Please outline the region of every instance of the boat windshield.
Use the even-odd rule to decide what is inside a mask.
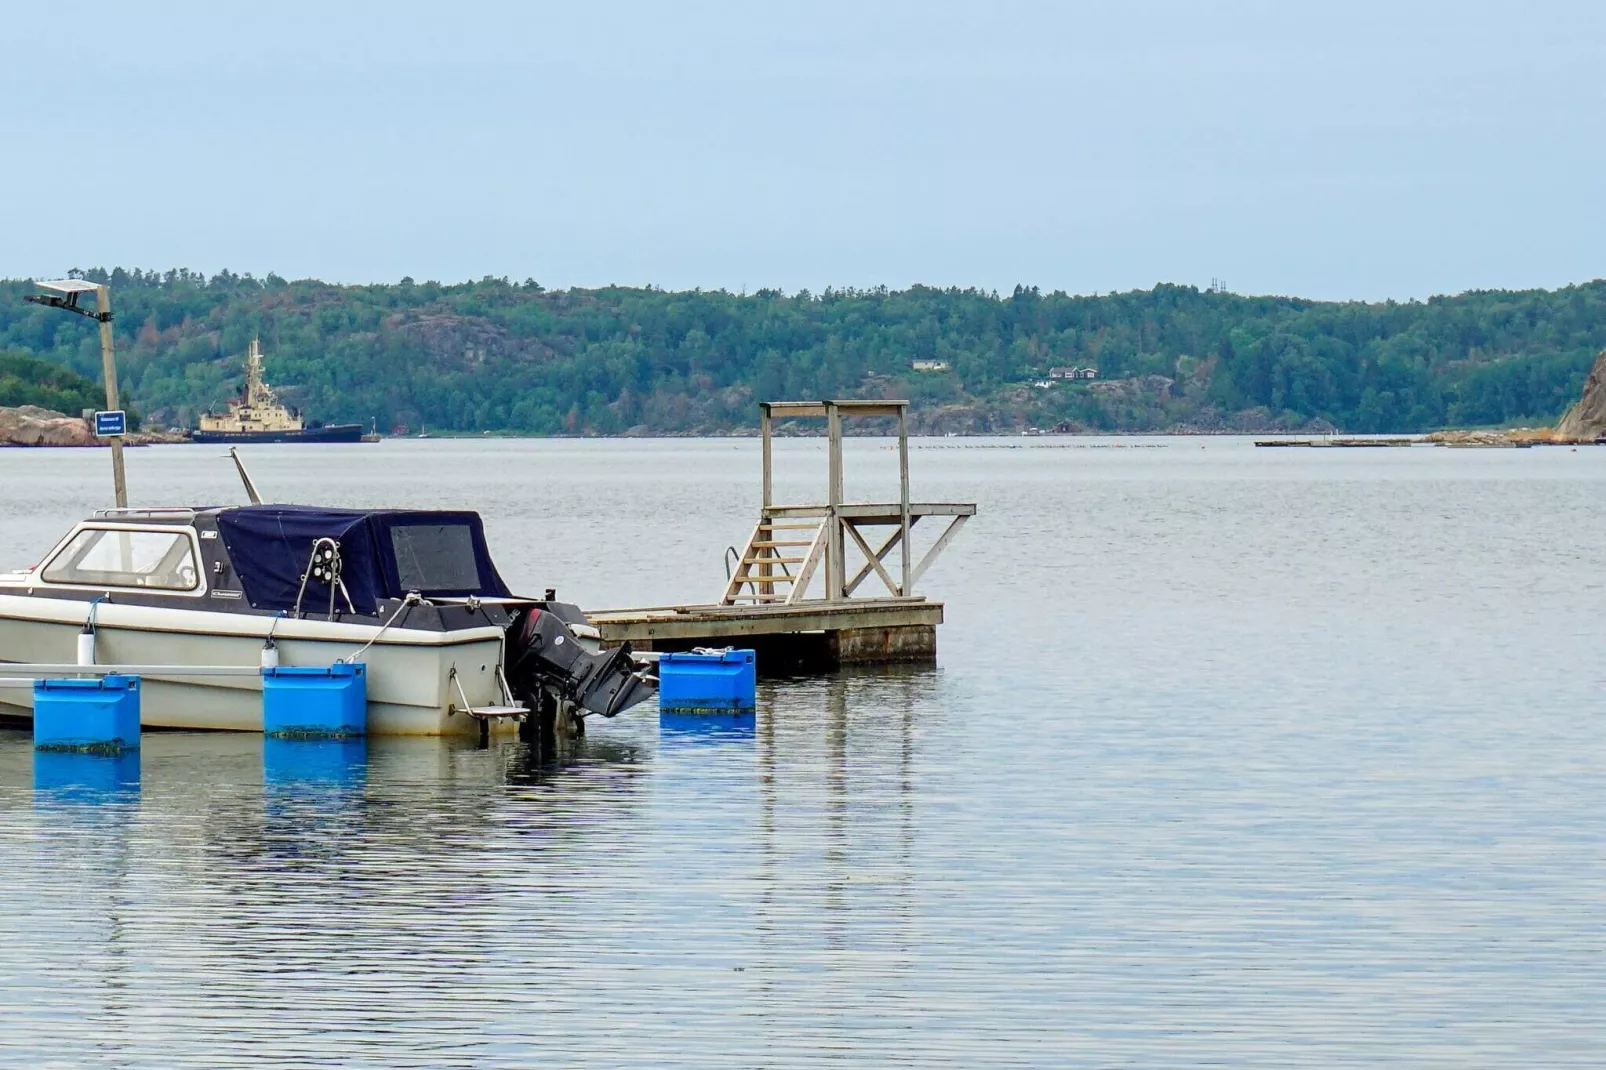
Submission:
[[[100,587],[135,587],[165,590],[194,590],[198,581],[196,565],[189,539],[184,532],[97,528],[86,528],[79,531],[47,564],[41,574],[45,582]]]

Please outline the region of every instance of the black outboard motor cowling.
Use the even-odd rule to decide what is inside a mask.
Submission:
[[[651,696],[653,686],[637,674],[629,645],[593,653],[583,648],[562,617],[584,620],[577,607],[552,604],[553,608],[529,608],[508,631],[508,683],[518,694],[532,696],[542,687],[586,710],[611,717]]]

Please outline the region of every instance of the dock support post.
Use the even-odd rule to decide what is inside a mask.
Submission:
[[[771,523],[770,511],[773,501],[772,417],[769,403],[761,403],[762,470],[762,495],[760,521],[752,542],[757,543],[774,541],[775,537],[772,527],[767,533],[764,526]],[[759,581],[754,589],[760,600],[774,596],[774,584],[770,580],[775,566],[768,559],[774,556],[773,547],[757,547]]]
[[[911,594],[910,509],[910,488],[908,452],[907,409],[900,406],[898,414],[898,439],[900,482],[901,581],[897,594],[902,597],[907,597]]]
[[[769,403],[761,403],[762,476],[762,500],[761,505],[764,510],[769,509],[773,503],[772,474],[772,422],[771,409]]]
[[[826,599],[832,601],[838,601],[844,598],[845,576],[845,542],[840,511],[844,496],[842,425],[840,409],[834,401],[825,401],[827,417],[829,485],[828,490],[828,513],[825,519],[828,530],[826,569]]]

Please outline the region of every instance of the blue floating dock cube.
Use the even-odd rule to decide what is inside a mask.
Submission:
[[[112,753],[140,747],[140,680],[132,676],[108,675],[101,678],[38,680],[34,683],[34,741],[36,749]]]
[[[266,735],[281,738],[344,738],[365,735],[367,722],[366,665],[361,663],[337,663],[328,667],[284,666],[263,669],[263,730]]]
[[[747,649],[705,653],[664,653],[659,660],[659,708],[663,712],[724,713],[755,710],[756,705],[756,672],[754,650]]]

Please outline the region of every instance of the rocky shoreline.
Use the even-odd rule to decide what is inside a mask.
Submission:
[[[108,445],[110,440],[97,437],[84,419],[36,406],[26,405],[12,408],[0,407],[0,447],[100,447]],[[189,442],[189,436],[178,432],[133,432],[123,437],[124,444],[133,446]]]

